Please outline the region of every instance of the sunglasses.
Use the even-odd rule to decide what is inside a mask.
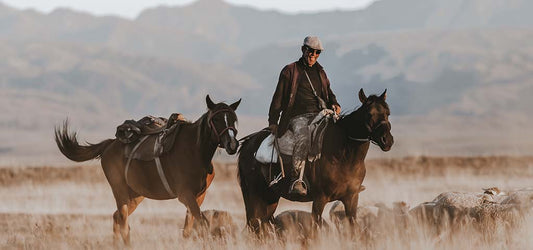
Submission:
[[[320,55],[321,51],[322,50],[319,50],[313,49],[307,46],[305,46],[307,53],[313,54],[314,53],[318,55]]]

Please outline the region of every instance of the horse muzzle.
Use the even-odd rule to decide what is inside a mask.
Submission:
[[[229,143],[229,145],[225,145],[224,147],[226,151],[229,155],[232,155],[236,153],[239,145],[239,143],[236,139],[232,138],[232,139]]]
[[[234,133],[230,133],[232,132],[225,134],[222,138],[221,144],[220,146],[224,148],[229,155],[232,155],[236,153],[238,149],[239,145],[239,143],[237,139],[235,138]]]
[[[377,140],[375,141],[382,151],[386,152],[389,151],[394,143],[394,139],[392,135],[389,133],[387,133],[381,137]]]

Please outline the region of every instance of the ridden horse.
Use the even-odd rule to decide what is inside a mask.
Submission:
[[[236,154],[239,144],[235,137],[237,133],[235,126],[237,119],[235,112],[241,100],[229,105],[222,103],[214,104],[207,94],[206,99],[208,111],[195,122],[184,122],[177,133],[174,145],[167,153],[161,155],[160,160],[163,172],[168,182],[167,186],[163,184],[154,161],[148,161],[132,160],[126,172],[125,144],[116,139],[108,139],[96,144],[81,145],[77,142],[76,133],[68,133],[68,121],[64,124],[63,129],[55,128],[55,140],[61,152],[71,160],[79,162],[100,158],[104,173],[110,185],[116,201],[117,209],[113,216],[113,227],[115,243],[122,236],[124,243],[129,246],[130,240],[128,218],[144,198],[163,200],[176,198],[188,208],[183,234],[187,236],[191,233],[194,219],[199,219],[202,223],[206,223],[205,218],[201,215],[200,206],[204,199],[206,191],[214,177],[213,167],[211,161],[218,146],[224,148],[228,154]],[[169,187],[172,192],[168,192],[166,187]]]
[[[364,188],[362,184],[366,171],[364,161],[371,142],[375,143],[384,151],[389,151],[393,144],[393,137],[390,132],[391,126],[388,120],[390,113],[386,98],[386,89],[380,96],[372,95],[367,98],[362,88],[359,92],[359,99],[363,105],[358,109],[342,117],[335,123],[328,124],[324,133],[322,152],[322,157],[312,164],[307,163],[305,170],[305,175],[308,185],[308,194],[304,196],[288,195],[288,177],[270,187],[266,180],[270,171],[280,172],[280,165],[277,163],[270,166],[259,162],[255,159],[254,155],[262,141],[269,135],[269,131],[261,131],[244,138],[239,154],[238,163],[238,173],[246,210],[247,224],[252,231],[259,232],[262,223],[271,222],[280,197],[295,201],[305,202],[312,201],[312,212],[314,221],[320,226],[322,220],[321,216],[325,205],[331,201],[339,200],[344,203],[346,215],[354,226],[359,195]]]

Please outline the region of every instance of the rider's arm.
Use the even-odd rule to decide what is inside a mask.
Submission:
[[[272,99],[269,111],[269,117],[268,119],[269,125],[277,124],[280,116],[280,112],[282,112],[282,108],[283,100],[287,98],[286,94],[287,92],[287,88],[289,84],[290,72],[286,66],[281,72],[279,78],[277,86]]]

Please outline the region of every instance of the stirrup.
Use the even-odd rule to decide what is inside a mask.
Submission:
[[[291,185],[289,190],[289,194],[290,192],[291,194],[294,189],[295,184],[301,182],[303,187],[304,187],[306,193],[307,195],[308,186],[307,188],[307,184],[302,180],[298,179],[294,181]]]

